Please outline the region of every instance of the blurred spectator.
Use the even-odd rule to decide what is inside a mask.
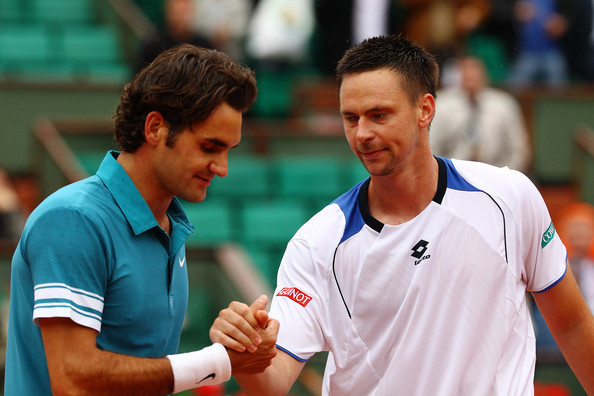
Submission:
[[[194,0],[196,9],[196,17],[194,21],[194,29],[201,37],[206,37],[213,47],[221,50],[237,60],[243,60],[245,56],[244,51],[244,43],[248,24],[251,18],[253,6],[253,0]]]
[[[480,27],[490,14],[490,2],[486,0],[400,0],[407,8],[407,13],[405,29],[405,34],[417,44],[425,48],[430,52],[436,55],[438,63],[442,65],[449,59],[459,56],[465,52],[468,37]]]
[[[563,47],[568,64],[570,76],[573,79],[584,82],[594,82],[594,32],[593,28],[594,16],[594,1],[590,0],[563,0],[563,9],[564,15],[567,20],[568,29],[562,40]]]
[[[261,67],[280,68],[298,63],[306,59],[309,54],[309,42],[315,27],[313,0],[258,0],[248,26],[246,48],[247,54]]]
[[[566,246],[568,251],[568,257],[573,273],[588,304],[594,313],[594,206],[581,202],[576,202],[564,206],[559,212],[557,218],[559,235]]]
[[[158,31],[156,37],[152,37],[142,43],[135,71],[137,72],[149,64],[161,53],[166,50],[182,43],[187,43],[202,47],[213,48],[212,44],[205,38],[200,36],[195,32],[193,23],[196,18],[194,0],[166,0],[164,3],[164,14],[165,22]]]
[[[258,0],[248,26],[245,49],[248,62],[256,71],[258,82],[258,99],[250,111],[249,115],[258,118],[285,118],[291,113],[293,104],[295,82],[307,63],[310,59],[309,45],[315,26],[313,0]]]
[[[405,19],[405,10],[401,0],[315,0],[316,38],[314,45],[315,56],[314,60],[319,71],[324,75],[333,76],[336,65],[346,49],[365,38],[383,34],[402,33]]]
[[[161,26],[164,22],[163,9],[163,5],[166,0],[134,0],[134,2],[140,9],[148,19],[152,23],[157,26]]]
[[[10,243],[18,241],[24,224],[24,214],[17,194],[12,185],[10,178],[6,172],[0,169],[0,243]]]
[[[564,4],[562,0],[520,0],[515,4],[514,15],[518,31],[517,42],[517,53],[511,69],[510,84],[515,88],[522,88],[534,84],[541,84],[545,86],[558,88],[564,86],[568,80],[567,62],[561,46],[561,40],[567,32],[567,21],[558,5]]]
[[[437,94],[435,115],[430,130],[430,141],[433,152],[437,155],[453,158],[485,162],[497,166],[506,166],[524,172],[528,171],[531,156],[525,122],[518,103],[510,93],[490,87],[483,62],[478,58],[467,56],[457,60],[459,76],[458,82],[449,87],[440,90]]]
[[[490,12],[488,16],[481,26],[481,31],[488,36],[499,40],[503,47],[506,59],[512,59],[516,51],[517,35],[515,24],[514,8],[517,0],[490,0]]]

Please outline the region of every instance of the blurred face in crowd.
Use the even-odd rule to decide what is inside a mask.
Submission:
[[[195,16],[195,2],[192,0],[168,0],[165,4],[165,16],[167,28],[173,36],[181,39],[189,37],[192,35],[192,22]]]
[[[462,88],[472,96],[476,95],[486,86],[487,82],[486,71],[484,66],[480,60],[469,57],[468,58],[464,58],[459,61]]]
[[[572,248],[572,254],[574,258],[582,258],[587,256],[591,246],[594,241],[594,231],[591,225],[585,221],[575,220],[568,225],[568,238],[567,242]]]

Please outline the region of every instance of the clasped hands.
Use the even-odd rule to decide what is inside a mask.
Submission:
[[[265,308],[268,302],[267,296],[262,295],[249,306],[243,303],[235,301],[231,302],[228,308],[222,310],[209,331],[210,338],[213,343],[220,343],[225,346],[229,355],[232,367],[232,374],[253,374],[262,372],[270,365],[277,352],[276,343],[279,327],[278,321],[269,317]]]

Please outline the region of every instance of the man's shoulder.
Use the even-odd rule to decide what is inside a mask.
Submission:
[[[360,229],[364,222],[359,209],[358,195],[364,181],[362,181],[329,204],[323,208],[312,217],[300,228],[295,237],[306,241],[308,245],[323,248],[330,246],[336,247],[347,234],[352,233],[354,229]]]
[[[65,212],[72,211],[91,214],[98,210],[98,208],[105,208],[104,203],[111,200],[111,195],[109,191],[97,176],[92,176],[65,186],[55,191],[42,201],[31,215],[39,216],[51,212]]]
[[[497,197],[505,201],[521,201],[529,196],[538,194],[535,184],[522,172],[505,167],[499,167],[484,163],[478,162],[452,159],[451,162],[459,176],[475,188],[489,194],[493,197]]]
[[[505,183],[515,183],[530,182],[529,178],[521,172],[510,168],[506,166],[500,167],[482,162],[456,159],[451,159],[451,162],[456,171],[463,177],[477,185],[491,185],[498,182]],[[490,176],[494,179],[489,179]]]

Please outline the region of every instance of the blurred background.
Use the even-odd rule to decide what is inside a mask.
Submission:
[[[365,38],[385,33],[402,33],[435,54],[442,71],[435,124],[431,131],[435,153],[481,160],[520,169],[534,181],[544,197],[560,235],[569,248],[571,261],[590,306],[594,308],[594,75],[593,0],[74,0],[0,0],[0,259],[0,349],[5,347],[5,339],[11,257],[26,218],[41,200],[61,186],[94,174],[107,149],[115,149],[112,120],[124,83],[162,51],[184,41],[224,51],[256,70],[259,98],[245,118],[242,142],[230,158],[228,178],[214,180],[203,204],[183,203],[197,230],[187,243],[191,296],[180,350],[196,349],[209,344],[208,330],[217,313],[233,299],[248,301],[263,292],[270,295],[276,284],[276,271],[286,243],[302,222],[367,175],[345,142],[332,71],[345,49]],[[538,351],[536,395],[584,395],[534,307]],[[317,395],[325,354],[314,357],[291,393],[297,395]],[[206,395],[241,394],[233,380],[224,386],[185,393]],[[448,121],[447,114],[467,115]],[[467,68],[469,58],[476,67]]]

